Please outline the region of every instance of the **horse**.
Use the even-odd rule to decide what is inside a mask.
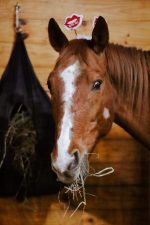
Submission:
[[[48,27],[49,39],[51,46],[60,54],[53,69],[48,78],[47,83],[51,94],[53,115],[56,127],[55,140],[55,146],[51,155],[52,163],[52,167],[58,178],[62,182],[66,184],[73,183],[78,177],[80,173],[85,177],[89,169],[88,160],[87,156],[94,148],[98,140],[104,136],[110,131],[113,122],[120,126],[149,149],[150,149],[150,57],[150,51],[146,51],[132,47],[125,47],[117,44],[109,43],[109,31],[108,26],[104,18],[100,16],[97,20],[95,27],[93,28],[91,40],[81,39],[74,39],[69,41],[56,22],[53,18],[50,19]]]

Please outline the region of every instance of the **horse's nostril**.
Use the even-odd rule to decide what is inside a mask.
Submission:
[[[79,162],[79,152],[77,149],[74,153],[73,151],[72,157],[73,155],[73,159],[71,163],[69,164],[68,169],[68,170],[72,170],[76,168],[78,166]]]

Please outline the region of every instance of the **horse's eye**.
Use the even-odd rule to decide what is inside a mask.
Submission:
[[[92,86],[92,90],[99,90],[102,83],[102,80],[97,80],[95,81],[94,81]]]

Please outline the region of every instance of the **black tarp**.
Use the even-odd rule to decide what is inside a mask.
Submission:
[[[48,194],[58,190],[58,186],[55,175],[51,170],[50,153],[52,149],[54,142],[54,124],[51,112],[51,104],[49,98],[41,86],[35,74],[27,53],[22,35],[21,33],[17,33],[15,43],[11,55],[10,59],[6,68],[2,76],[0,83],[0,163],[4,156],[4,144],[5,136],[7,132],[9,122],[11,118],[12,114],[19,104],[23,105],[31,116],[37,135],[36,155],[36,159],[33,163],[32,168],[32,179],[28,177],[24,178],[14,167],[12,163],[12,154],[6,152],[6,156],[3,164],[0,169],[0,195],[14,195],[18,193],[19,198],[24,198],[24,195],[31,195]]]

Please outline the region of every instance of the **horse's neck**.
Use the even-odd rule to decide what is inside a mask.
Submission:
[[[118,125],[122,126],[125,130],[149,148],[150,148],[150,52],[138,50],[134,48],[126,48],[121,46],[110,44],[106,50],[106,54],[108,69],[108,73],[113,87],[116,93],[115,121]]]

